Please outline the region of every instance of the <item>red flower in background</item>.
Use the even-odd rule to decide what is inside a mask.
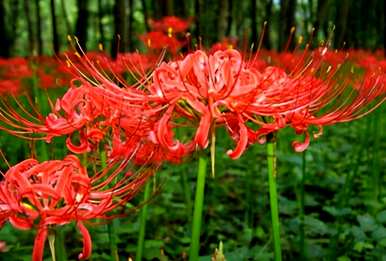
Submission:
[[[147,33],[140,36],[140,40],[151,50],[159,51],[165,49],[171,52],[174,56],[180,48],[181,49],[186,43],[185,35],[184,34],[188,29],[190,25],[190,21],[186,20],[173,16],[168,16],[163,18],[160,20],[150,20],[150,24],[152,31]]]
[[[20,57],[14,57],[16,58],[4,59],[0,59],[0,70],[3,70],[2,77],[7,78],[14,78],[18,79],[22,78],[31,77],[32,75],[32,71],[30,67],[29,62],[27,59]]]
[[[186,20],[175,16],[166,16],[159,20],[150,20],[149,22],[151,27],[153,31],[158,31],[166,33],[182,33],[187,31],[190,25],[190,20]]]
[[[216,52],[217,51],[224,51],[228,49],[235,49],[237,46],[237,38],[233,38],[229,37],[231,38],[225,38],[221,40],[222,41],[214,44],[213,44],[209,52],[209,54],[212,54]]]
[[[155,32],[150,32],[140,36],[140,40],[150,49],[158,50],[159,51],[163,49],[165,49],[169,50],[172,54],[176,54],[179,49],[184,45],[184,42],[179,40],[175,37],[166,35],[162,32],[154,31]]]
[[[0,80],[0,96],[3,95],[11,94],[12,95],[16,95],[20,92],[21,84],[21,83],[19,79],[15,79],[13,80]]]

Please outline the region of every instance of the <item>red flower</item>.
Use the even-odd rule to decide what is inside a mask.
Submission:
[[[18,94],[20,90],[21,84],[20,80],[16,79],[17,80],[0,80],[0,96],[9,94],[12,95],[16,95]]]
[[[214,131],[215,126],[225,124],[230,118],[238,120],[240,127],[240,134],[237,139],[238,145],[236,149],[237,153],[229,150],[228,154],[233,158],[239,157],[246,147],[246,143],[243,138],[245,133],[244,120],[241,114],[247,105],[251,102],[257,91],[258,79],[255,71],[247,66],[238,51],[234,50],[217,51],[211,56],[202,51],[197,51],[186,56],[183,60],[179,61],[161,64],[154,72],[153,83],[149,88],[152,94],[160,97],[160,102],[169,105],[159,122],[157,133],[160,144],[172,151],[180,149],[183,145],[179,140],[166,140],[165,137],[172,137],[171,130],[172,122],[182,117],[198,121],[193,143],[203,148],[207,147],[209,134]]]
[[[76,222],[77,226],[83,237],[83,250],[78,259],[87,259],[91,254],[91,238],[88,231],[82,222],[96,218],[107,218],[106,214],[131,199],[151,174],[152,170],[146,170],[136,174],[130,172],[122,173],[128,163],[123,163],[116,167],[109,166],[93,177],[89,177],[86,170],[75,156],[67,156],[63,161],[53,160],[40,163],[33,159],[26,160],[10,168],[4,176],[4,180],[0,182],[0,225],[7,220],[17,229],[30,229],[34,227],[38,229],[34,245],[33,260],[42,260],[44,245],[51,225],[62,225],[72,222]],[[116,181],[119,174],[123,180]]]
[[[190,26],[190,22],[189,20],[185,20],[175,16],[166,16],[159,20],[150,20],[150,24],[153,31],[158,31],[168,33],[179,33],[186,32],[189,26]]]
[[[173,36],[171,35],[168,36],[161,32],[155,31],[153,31],[140,36],[140,40],[150,49],[157,50],[167,49],[168,50],[173,54],[177,53],[177,52],[184,44],[184,42],[179,40]]]

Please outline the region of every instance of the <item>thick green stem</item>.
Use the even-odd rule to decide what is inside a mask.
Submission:
[[[279,220],[278,205],[278,201],[276,183],[277,170],[276,169],[276,142],[270,140],[267,144],[267,150],[268,172],[269,190],[272,225],[273,234],[274,248],[275,261],[282,261],[281,254],[280,230]]]
[[[304,226],[305,212],[305,193],[304,186],[306,178],[306,152],[305,150],[302,154],[302,175],[300,187],[300,229],[299,234],[300,238],[299,242],[300,246],[300,254],[301,260],[306,260],[305,243],[305,230]]]
[[[192,232],[189,261],[197,261],[199,256],[200,238],[201,225],[202,221],[202,217],[204,198],[205,181],[206,177],[207,167],[207,160],[204,155],[199,158],[198,171],[195,199],[194,206]]]
[[[150,195],[150,188],[151,190],[150,182],[147,182],[146,186],[145,184],[144,199],[145,204],[141,210],[140,221],[139,237],[138,240],[136,254],[136,261],[141,261],[142,259],[144,247],[145,238],[146,224],[148,212],[148,207],[146,203],[149,199]]]

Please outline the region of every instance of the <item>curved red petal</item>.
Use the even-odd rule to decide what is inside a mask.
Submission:
[[[305,151],[308,147],[310,143],[310,136],[307,130],[305,133],[305,138],[304,142],[294,141],[292,142],[292,146],[296,152],[301,152]]]
[[[47,229],[46,227],[42,227],[41,229],[40,227],[35,238],[33,250],[32,259],[34,261],[41,261],[43,258],[44,251],[44,247],[47,236]]]
[[[78,258],[81,259],[86,259],[90,257],[92,250],[92,246],[91,237],[87,229],[83,224],[82,222],[78,222],[77,225],[77,226],[83,237],[83,248],[82,253],[79,254]]]
[[[238,159],[242,154],[245,150],[247,146],[248,142],[248,130],[246,126],[243,122],[240,121],[239,124],[239,137],[237,145],[235,149],[233,150],[229,150],[227,151],[227,155],[233,159]]]

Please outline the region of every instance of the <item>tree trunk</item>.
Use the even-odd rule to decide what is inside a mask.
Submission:
[[[195,18],[195,33],[198,46],[200,49],[201,41],[201,24],[202,6],[202,1],[200,0],[195,0],[195,7],[194,5],[196,17]]]
[[[168,16],[173,15],[173,1],[171,0],[153,0],[155,4],[155,11],[154,15],[153,15],[155,19],[159,19],[165,16]]]
[[[41,17],[39,0],[35,0],[34,2],[35,4],[36,26],[37,30],[36,31],[37,47],[37,51],[38,55],[42,55],[43,53],[43,45],[42,36],[41,21]]]
[[[317,38],[320,28],[325,28],[325,21],[327,21],[326,17],[328,9],[329,9],[329,0],[318,0],[317,3],[317,12],[316,19],[313,24],[315,37]],[[325,38],[328,35],[324,35]]]
[[[2,39],[0,41],[0,57],[9,57],[10,55],[10,49],[11,43],[9,37],[6,20],[6,14],[5,5],[5,1],[0,1],[0,34],[2,37]]]
[[[148,32],[150,31],[149,20],[149,15],[147,6],[146,1],[147,0],[141,0],[142,7],[144,18],[145,22],[144,20],[146,31]]]
[[[381,28],[383,28],[383,41],[384,55],[384,59],[386,56],[386,6],[385,2],[382,2],[383,6],[382,21]],[[380,33],[382,34],[381,31]]]
[[[114,21],[115,33],[113,38],[112,49],[112,54],[111,54],[113,58],[116,58],[117,54],[121,52],[125,52],[127,49],[127,41],[128,37],[127,26],[128,28],[127,21],[127,14],[126,10],[127,10],[126,0],[116,0],[114,7]]]
[[[133,50],[133,44],[132,40],[133,30],[133,21],[134,5],[133,0],[128,0],[129,8],[128,25],[128,33],[127,42],[128,50]]]
[[[36,55],[36,45],[35,37],[32,26],[33,24],[30,9],[29,2],[31,1],[25,0],[24,1],[24,10],[27,22],[28,41],[28,47],[30,56],[31,55]]]
[[[265,28],[264,35],[262,36],[263,38],[263,44],[264,48],[268,49],[268,50],[272,48],[270,38],[270,21],[272,16],[272,12],[273,0],[269,0],[266,2],[265,9],[265,19],[264,19],[266,23]]]
[[[88,25],[87,27],[89,13],[87,8],[89,0],[77,0],[78,14],[77,20],[76,23],[75,34],[78,39],[79,45],[83,50],[85,53],[87,49],[87,31]]]
[[[256,51],[258,47],[258,40],[257,21],[257,4],[256,0],[251,0],[250,2],[251,6],[250,7],[251,25],[251,36],[250,45],[251,43],[253,47],[252,51]]]
[[[279,48],[280,50],[287,49],[293,49],[294,45],[295,42],[291,40],[292,34],[291,36],[291,31],[292,29],[295,25],[295,16],[296,4],[296,0],[280,0],[280,20],[279,27],[280,25],[279,32],[279,44],[280,44]]]
[[[59,38],[58,37],[57,24],[56,13],[55,0],[50,0],[51,14],[52,30],[53,44],[53,48],[54,52],[56,55],[59,54],[60,50]]]
[[[228,0],[228,14],[227,23],[226,36],[228,36],[228,38],[231,34],[233,18],[233,12],[232,14],[233,6],[233,0]]]
[[[61,6],[63,17],[63,18],[65,22],[67,33],[67,35],[71,35],[73,34],[73,30],[70,22],[68,18],[67,10],[65,0],[61,0]]]
[[[103,20],[104,14],[105,13],[104,10],[102,0],[98,0],[98,21],[99,39],[99,43],[102,44],[103,48],[105,45],[105,37],[102,20]]]
[[[174,15],[185,18],[187,18],[188,14],[187,5],[188,1],[179,1],[177,0],[174,4],[173,6],[175,7],[175,11]],[[176,3],[178,4],[175,4]]]
[[[228,7],[228,0],[223,0],[219,2],[219,6],[218,23],[217,39],[221,41],[225,36],[227,25]]]
[[[337,12],[336,22],[335,39],[335,47],[338,48],[344,47],[346,48],[348,46],[343,46],[344,43],[347,39],[347,30],[346,32],[347,24],[347,20],[349,12],[349,0],[343,0],[339,2],[338,8],[339,12]]]
[[[11,11],[12,15],[10,21],[8,21],[11,25],[11,32],[13,36],[11,39],[12,40],[11,44],[13,45],[18,36],[17,27],[19,15],[19,2],[18,0],[15,0],[11,1]]]

